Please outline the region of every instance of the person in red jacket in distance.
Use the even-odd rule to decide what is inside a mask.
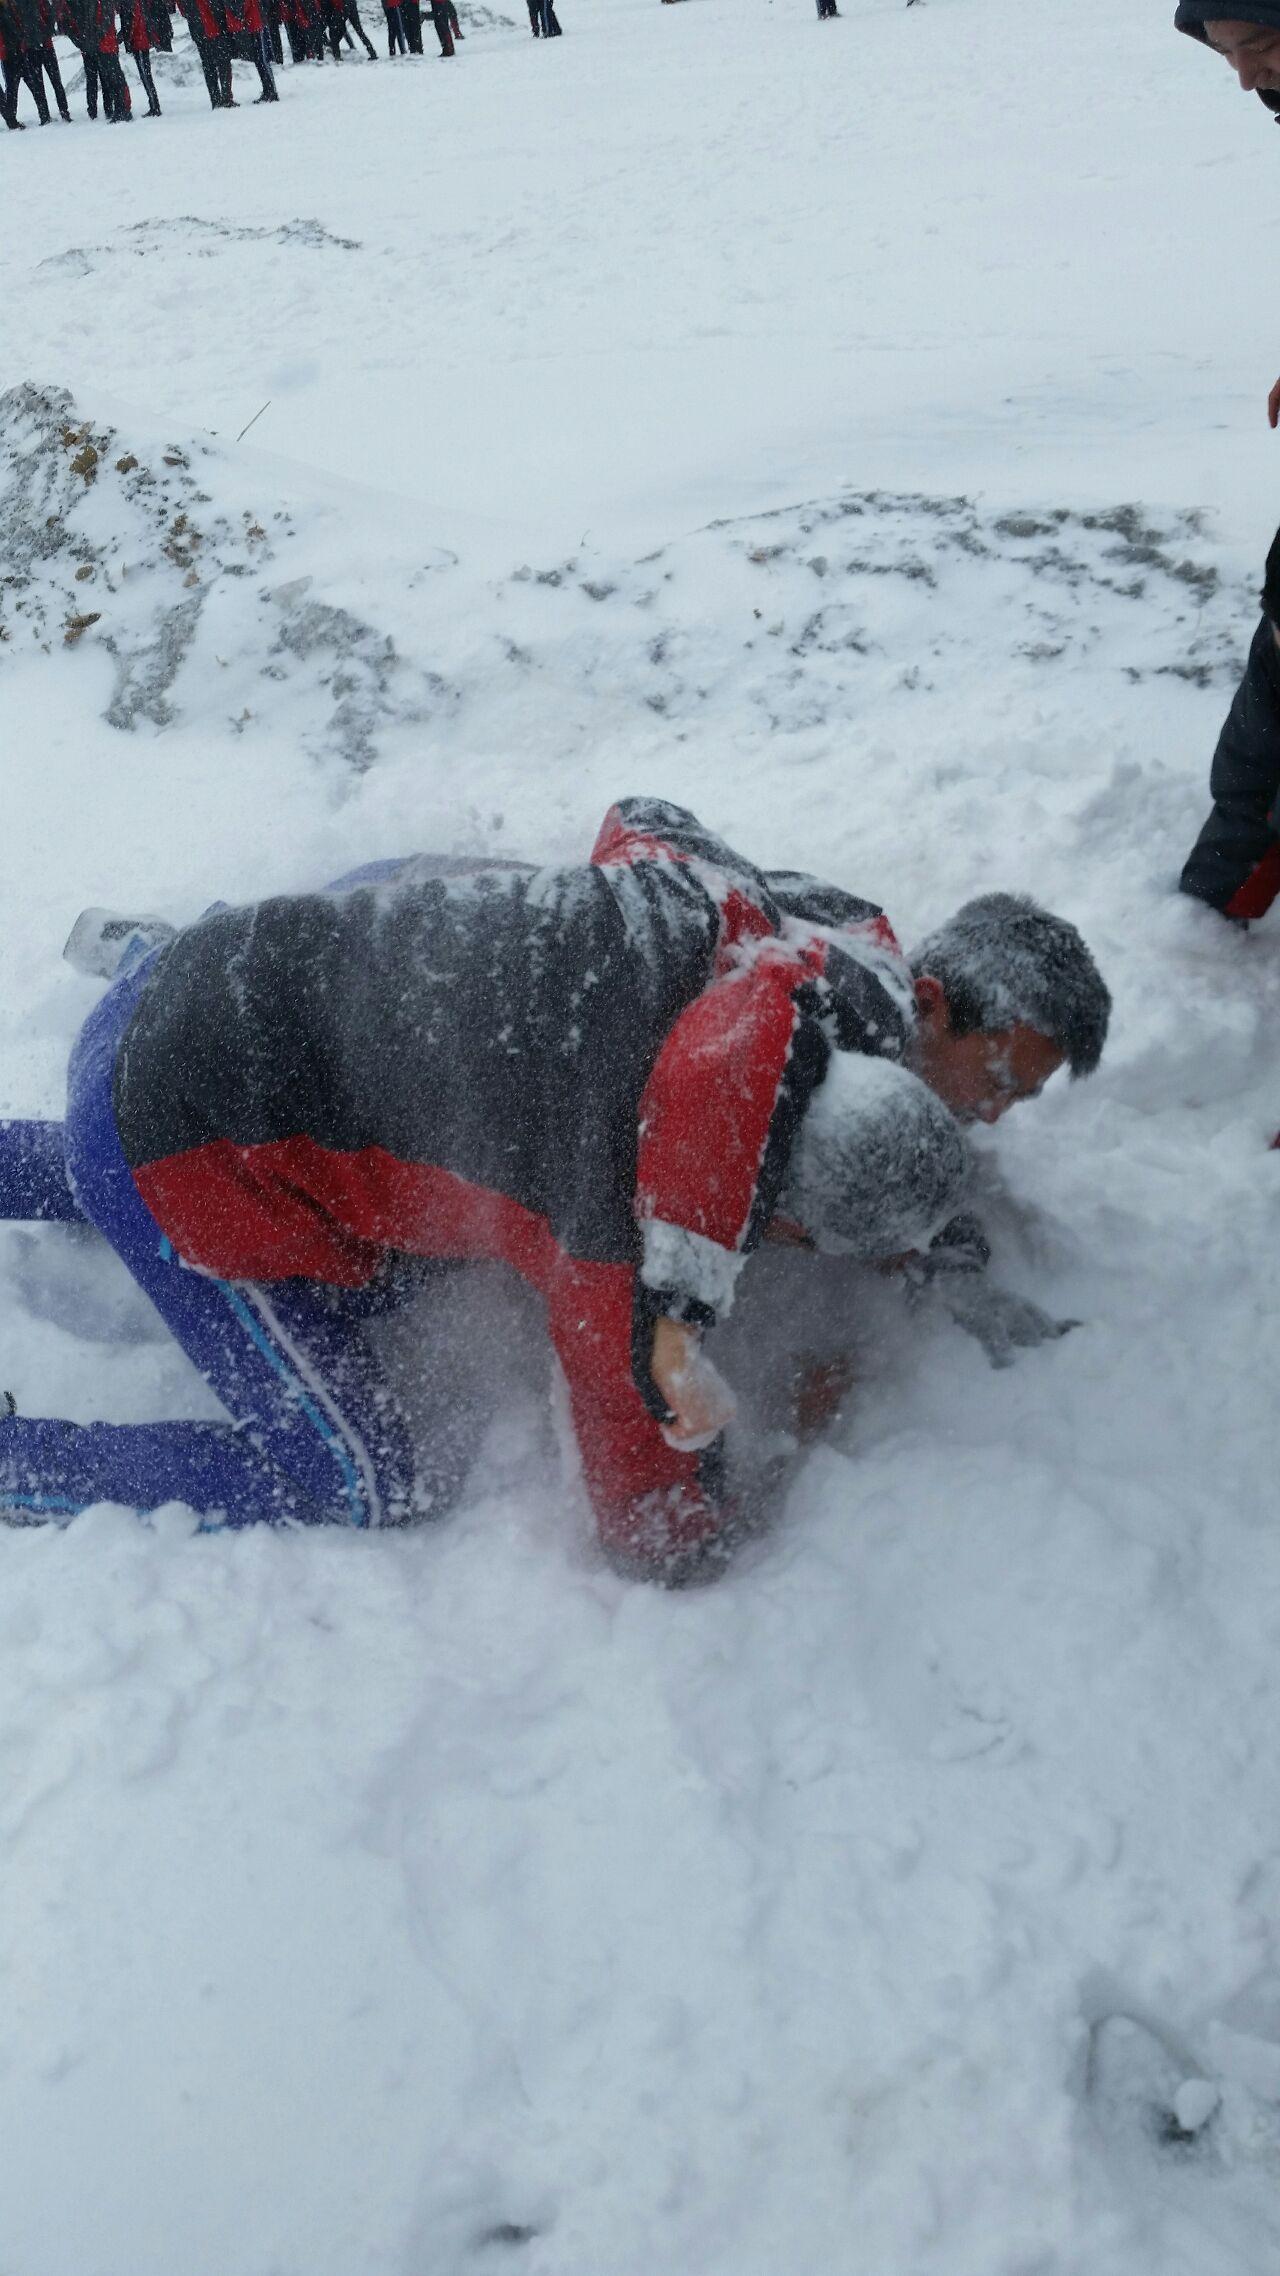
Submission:
[[[150,61],[152,38],[151,23],[143,0],[124,0],[121,16],[122,35],[125,47],[133,56],[148,102],[148,116],[161,116],[161,109]]]

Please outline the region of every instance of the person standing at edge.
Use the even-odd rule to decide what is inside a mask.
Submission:
[[[1243,676],[1221,731],[1210,771],[1211,812],[1181,873],[1180,889],[1236,921],[1262,917],[1280,892],[1280,531],[1268,555],[1261,597],[1262,611]],[[1222,57],[1236,74],[1242,91],[1255,94],[1280,121],[1280,0],[1234,0],[1231,6],[1214,6],[1210,0],[1181,0],[1174,25]],[[1273,430],[1280,419],[1280,382],[1271,387],[1267,408]]]

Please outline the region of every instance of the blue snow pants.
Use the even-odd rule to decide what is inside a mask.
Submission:
[[[118,976],[81,1031],[70,1062],[66,1124],[0,1123],[0,1218],[85,1218],[105,1236],[232,1419],[228,1421],[82,1425],[18,1414],[0,1417],[0,1517],[18,1523],[64,1518],[97,1501],[110,1500],[146,1512],[172,1500],[186,1503],[214,1526],[288,1520],[373,1526],[428,1514],[446,1499],[445,1482],[420,1479],[407,1425],[360,1323],[413,1294],[412,1263],[395,1259],[369,1289],[351,1291],[297,1279],[267,1284],[229,1283],[185,1265],[144,1205],[124,1157],[113,1116],[112,1087],[115,1056],[158,951],[153,950]]]

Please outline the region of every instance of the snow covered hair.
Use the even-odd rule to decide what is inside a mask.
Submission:
[[[819,1250],[874,1260],[922,1247],[950,1214],[967,1181],[970,1156],[954,1117],[919,1079],[887,1060],[836,1050],[810,1102],[793,1149],[779,1210],[799,1223]]]
[[[1078,929],[1023,895],[991,892],[965,904],[911,955],[911,969],[916,976],[932,975],[942,986],[953,1033],[994,1032],[1025,1023],[1049,1039],[1064,1056],[1074,1077],[1091,1074],[1098,1065],[1108,1029],[1112,998]]]

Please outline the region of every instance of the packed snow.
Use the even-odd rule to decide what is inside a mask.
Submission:
[[[283,70],[278,108],[211,114],[189,50],[155,60],[165,115],[126,138],[84,121],[5,137],[0,513],[4,805],[0,844],[0,1112],[57,1115],[69,1044],[99,991],[58,956],[85,904],[173,918],[414,850],[580,860],[614,795],[676,798],[755,861],[812,870],[884,905],[908,946],[974,892],[1028,889],[1081,927],[1117,999],[1101,1071],[1051,1087],[980,1143],[997,1279],[1079,1327],[996,1372],[954,1324],[876,1276],[786,1253],[751,1267],[717,1359],[759,1431],[794,1350],[854,1351],[855,1384],[820,1444],[783,1450],[777,1521],[712,1589],[674,1595],[617,1579],[596,1552],[533,1310],[492,1274],[460,1294],[443,1364],[484,1388],[491,1416],[461,1508],[419,1532],[201,1535],[178,1507],[144,1525],[117,1508],[0,1540],[0,2269],[18,2276],[1263,2276],[1280,2255],[1280,1546],[1276,1493],[1277,923],[1238,932],[1172,890],[1204,808],[1209,753],[1250,637],[1280,476],[1262,407],[1280,358],[1261,262],[1277,224],[1274,127],[1157,9],[1093,0],[851,0],[830,24],[805,0],[563,0],[564,40],[534,44],[521,7],[463,4],[457,60]],[[214,1410],[114,1261],[87,1234],[17,1226],[0,1231],[0,1382],[27,1412],[128,1420]]]

